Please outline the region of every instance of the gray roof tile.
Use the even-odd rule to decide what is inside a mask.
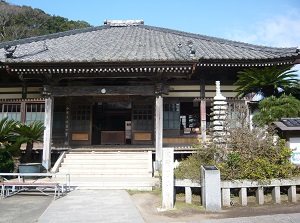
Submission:
[[[211,60],[257,60],[289,58],[299,58],[300,54],[296,51],[296,47],[292,48],[278,48],[261,46],[212,37],[145,25],[132,26],[112,27],[106,25],[98,27],[94,27],[31,38],[13,41],[4,43],[0,43],[0,61],[3,62],[7,61],[4,48],[7,45],[18,46],[14,54],[14,58],[8,60],[12,62],[87,62],[91,61],[95,62],[146,61],[189,61],[201,58]],[[188,43],[190,40],[192,43],[192,48],[196,50],[195,57],[191,60]],[[48,49],[44,49],[46,45]]]

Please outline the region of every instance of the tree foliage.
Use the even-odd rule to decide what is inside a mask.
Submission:
[[[243,71],[238,72],[238,80],[233,85],[239,86],[235,90],[239,96],[243,97],[251,93],[255,93],[260,95],[264,97],[268,97],[272,96],[279,97],[283,93],[298,84],[299,80],[295,70],[291,70],[293,65],[278,66],[274,65],[276,66],[261,68],[250,68]]]
[[[34,9],[28,6],[22,6],[12,5],[8,3],[1,1],[0,4],[0,42],[1,42],[19,39],[35,36],[44,35],[59,32],[75,29],[83,28],[91,26],[87,22],[81,21],[74,21],[58,16],[52,16],[39,9]]]
[[[26,143],[26,146],[25,155],[23,156],[21,161],[25,163],[27,162],[31,162],[33,145],[36,142],[41,142],[43,141],[43,137],[44,129],[45,129],[44,124],[40,121],[35,121],[29,124],[25,124],[19,123],[16,128],[15,131],[18,135],[17,142],[21,143],[19,144]]]
[[[258,125],[259,126],[268,125],[275,121],[279,121],[282,118],[300,117],[300,101],[294,97],[290,95],[286,95],[284,94],[278,98],[274,96],[273,96],[266,98],[259,102],[259,107],[260,111],[258,114],[254,115],[253,120],[254,124]]]
[[[8,118],[3,118],[0,122],[0,172],[12,172],[14,169],[14,162],[12,157],[20,155],[20,144],[16,144],[14,132],[16,125],[17,122],[13,120],[9,120]]]

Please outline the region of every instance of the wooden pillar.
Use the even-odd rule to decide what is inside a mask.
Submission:
[[[46,96],[45,94],[45,113],[44,126],[45,124],[44,136],[43,151],[42,164],[45,169],[48,170],[51,168],[51,152],[52,136],[52,132],[53,114],[53,110],[54,100],[52,95],[51,94],[47,94]]]
[[[200,110],[201,116],[200,114],[201,120],[201,131],[202,143],[206,143],[206,100],[201,100],[200,105]]]
[[[206,108],[205,91],[205,81],[203,80],[201,80],[200,85],[200,97],[202,98],[200,104],[200,117],[201,133],[202,143],[206,143]]]
[[[155,129],[155,136],[156,152],[155,156],[156,166],[155,165],[156,170],[162,169],[161,168],[162,156],[163,138],[163,99],[161,95],[157,95],[156,98],[156,111],[155,124],[156,122]]]

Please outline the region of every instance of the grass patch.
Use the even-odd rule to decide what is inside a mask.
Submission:
[[[147,193],[160,195],[161,193],[162,192],[158,189],[156,189],[151,191],[147,191],[133,190],[125,190],[129,193],[128,194],[132,195],[137,194]]]

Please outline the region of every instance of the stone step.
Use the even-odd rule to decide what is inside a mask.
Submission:
[[[96,172],[92,173],[84,172],[73,172],[63,171],[60,173],[65,174],[69,174],[74,177],[85,178],[98,177],[96,178],[107,177],[112,177],[116,178],[121,177],[134,177],[138,178],[147,177],[152,177],[152,174],[148,173],[127,173],[109,172]]]
[[[65,158],[64,161],[64,163],[71,164],[95,164],[112,165],[123,165],[127,164],[129,166],[136,165],[140,165],[147,164],[148,162],[148,160],[112,160],[96,159],[92,160],[88,159],[75,159]]]
[[[71,152],[67,154],[66,153],[66,157],[85,157],[89,157],[93,159],[100,159],[105,157],[108,159],[114,159],[117,157],[119,157],[123,159],[147,159],[148,157],[148,152],[146,153],[125,153],[124,154],[120,153],[95,153],[91,152],[87,153],[75,153]]]
[[[154,185],[153,181],[151,165],[152,165],[152,155],[148,152],[114,152],[110,153],[102,152],[75,152],[77,153],[69,152],[66,156],[61,164],[57,177],[53,180],[59,180],[61,174],[61,183],[66,181],[65,174],[70,174],[71,187],[72,186],[88,189],[122,189],[151,190]]]
[[[130,174],[139,173],[137,174],[145,173],[149,173],[150,171],[146,168],[139,169],[139,168],[126,169],[112,168],[107,169],[95,168],[83,168],[79,167],[75,168],[69,167],[71,168],[66,167],[62,167],[59,169],[59,173],[60,172],[66,173],[64,172],[71,173],[85,173],[83,174],[90,173],[118,173],[122,174],[126,173]]]
[[[78,166],[82,167],[82,166],[90,168],[91,167],[110,168],[116,167],[121,168],[146,168],[148,167],[148,163],[144,161],[145,162],[136,162],[116,161],[112,162],[104,161],[105,162],[99,161],[92,161],[88,160],[84,161],[83,160],[79,161],[69,160],[65,160],[62,164],[61,166],[80,167]]]
[[[117,157],[126,159],[139,158],[148,158],[148,152],[146,153],[136,152],[138,153],[70,153],[66,154],[66,157],[86,157],[97,158],[106,157],[109,159],[114,159]]]
[[[105,172],[115,172],[124,173],[128,172],[137,173],[145,173],[149,172],[149,169],[146,167],[141,167],[137,166],[129,168],[127,168],[120,166],[112,166],[109,168],[101,168],[101,166],[99,165],[88,165],[84,166],[72,165],[64,165],[58,170],[66,172],[86,172],[90,173]]]

